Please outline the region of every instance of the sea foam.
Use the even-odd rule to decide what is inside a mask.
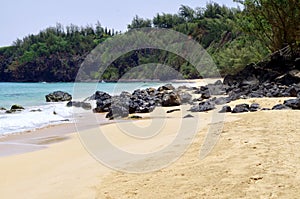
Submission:
[[[25,110],[18,112],[9,114],[4,112],[0,113],[0,136],[3,135],[31,130],[35,130],[35,129],[44,127],[50,125],[64,123],[72,122],[73,108],[66,107],[66,103],[51,103],[46,105],[41,106],[37,106],[25,107]]]

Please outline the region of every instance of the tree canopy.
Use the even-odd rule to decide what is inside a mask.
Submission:
[[[145,27],[162,28],[172,29],[187,35],[201,44],[213,58],[222,75],[238,72],[247,64],[261,60],[270,53],[288,45],[299,45],[300,31],[300,0],[235,0],[243,4],[243,9],[226,7],[213,2],[209,3],[204,7],[193,8],[181,4],[177,14],[158,13],[151,19],[146,19],[136,15],[128,26],[128,30]],[[122,33],[102,26],[98,21],[95,25],[88,25],[81,27],[72,24],[65,27],[61,24],[42,30],[38,35],[29,35],[21,39],[17,39],[12,46],[0,48],[0,81],[74,81],[80,65],[89,53],[99,44],[109,38]],[[102,75],[102,71],[95,71],[89,76],[93,79],[117,80],[133,67],[143,64],[152,63],[159,63],[169,65],[181,73],[186,78],[197,78],[201,76],[192,65],[185,60],[169,52],[151,49],[143,49],[130,52],[120,57],[111,64]],[[205,75],[210,76],[209,71],[204,71]]]

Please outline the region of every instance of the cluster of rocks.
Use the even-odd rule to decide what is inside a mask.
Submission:
[[[222,105],[238,99],[272,97],[296,97],[299,99],[294,99],[290,101],[286,101],[284,104],[278,104],[273,107],[272,110],[291,109],[297,109],[297,103],[300,98],[300,58],[282,56],[280,53],[276,53],[271,56],[270,61],[265,62],[261,62],[257,64],[251,64],[247,66],[241,71],[234,75],[229,75],[225,76],[223,83],[220,80],[215,83],[195,89],[194,93],[201,94],[200,98],[193,100],[202,102],[191,107],[190,111],[195,112],[199,112],[212,110],[216,108],[216,105]],[[233,108],[225,105],[220,112],[230,112],[234,113],[254,111],[260,110],[259,105],[257,104],[240,104]],[[212,98],[212,95],[224,95],[225,93],[226,97]],[[269,110],[266,108],[262,108],[261,110]]]
[[[251,64],[247,66],[241,71],[234,75],[229,75],[225,76],[223,83],[226,88],[226,92],[232,100],[248,97],[300,97],[300,58],[293,56],[286,56],[277,52],[271,56],[269,61],[261,62],[257,64]]]
[[[62,102],[67,101],[69,102],[65,105],[68,107],[73,107],[82,108],[86,110],[88,110],[92,109],[92,105],[90,103],[86,102],[75,101],[71,101],[72,99],[72,95],[66,92],[60,91],[55,91],[45,96],[46,100],[46,102]]]
[[[270,110],[266,108],[261,108],[259,104],[255,103],[251,104],[239,104],[232,108],[225,104],[238,99],[272,97],[295,97],[298,99],[287,100],[282,104],[278,104],[273,107],[272,110],[291,109],[300,109],[300,58],[297,58],[284,56],[279,53],[275,53],[271,57],[269,61],[261,62],[257,64],[250,64],[237,74],[225,76],[224,81],[218,81],[213,84],[209,84],[205,86],[191,88],[184,86],[178,87],[176,90],[173,85],[169,84],[162,86],[157,89],[151,88],[135,90],[133,93],[123,91],[120,95],[112,96],[102,91],[98,91],[88,100],[96,100],[96,108],[93,109],[93,112],[98,113],[107,112],[106,117],[111,119],[121,117],[126,117],[130,114],[135,113],[147,113],[152,112],[158,106],[162,106],[166,107],[177,106],[183,104],[191,104],[190,112],[205,112],[215,109],[217,105],[226,105],[221,109],[220,113],[228,112],[235,113],[248,112],[252,112],[260,110]],[[81,107],[85,109],[91,109],[91,104],[84,102],[74,102],[71,95],[60,91],[57,91],[46,96],[46,101],[70,101],[67,106]],[[200,95],[200,97],[193,99],[191,93]]]
[[[296,110],[300,110],[300,98],[295,98],[297,99],[293,99],[285,100],[283,104],[277,104],[270,109],[268,108],[261,108],[259,104],[258,103],[254,103],[250,105],[245,103],[236,105],[233,109],[229,106],[228,105],[224,106],[223,107],[219,112],[222,113],[230,112],[233,113],[254,112],[255,112],[259,110]]]
[[[185,91],[183,87],[176,89],[171,84],[167,84],[156,89],[155,88],[139,89],[135,90],[132,94],[128,92],[123,91],[120,95],[115,96],[111,96],[106,93],[101,91],[97,91],[90,99],[96,99],[96,108],[92,111],[99,113],[104,112],[108,112],[106,117],[111,119],[121,117],[126,117],[130,114],[135,113],[148,113],[153,111],[156,106],[161,106],[165,107],[178,106],[182,104],[188,103],[192,103],[192,95]]]

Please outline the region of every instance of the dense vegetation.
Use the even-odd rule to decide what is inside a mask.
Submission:
[[[300,4],[298,0],[239,0],[245,9],[223,7],[216,3],[210,3],[204,8],[193,9],[187,6],[182,5],[177,14],[158,14],[151,19],[144,19],[138,16],[134,17],[128,29],[151,27],[172,29],[185,34],[197,41],[209,52],[222,74],[235,73],[251,62],[256,62],[262,59],[271,52],[288,45],[294,46],[299,44],[299,32]],[[98,21],[95,26],[89,25],[85,27],[79,27],[75,25],[64,27],[60,24],[42,31],[36,35],[30,35],[22,39],[16,40],[12,46],[0,48],[0,81],[74,81],[80,65],[88,54],[100,43],[113,36],[120,33],[111,29],[103,28]],[[130,52],[116,60],[110,65],[104,73],[97,71],[90,76],[95,79],[116,80],[133,67],[149,63],[159,63],[171,66],[182,74],[184,78],[197,78],[201,76],[192,65],[185,60],[169,52],[151,49],[145,49]],[[139,78],[139,74],[131,74],[132,78]],[[210,76],[208,70],[204,76]]]

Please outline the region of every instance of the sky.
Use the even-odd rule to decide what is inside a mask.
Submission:
[[[65,26],[72,24],[83,26],[90,24],[94,25],[98,20],[103,27],[113,28],[116,30],[124,32],[127,28],[127,25],[130,24],[134,16],[138,15],[139,17],[152,19],[157,13],[177,13],[180,5],[186,5],[192,8],[200,7],[204,7],[209,0],[126,0],[49,0],[0,0],[1,4],[0,11],[0,47],[11,45],[17,38],[21,39],[30,34],[36,34],[50,26],[55,26],[57,22]],[[231,7],[237,7],[237,3],[234,3],[233,0],[214,0],[214,2]]]

